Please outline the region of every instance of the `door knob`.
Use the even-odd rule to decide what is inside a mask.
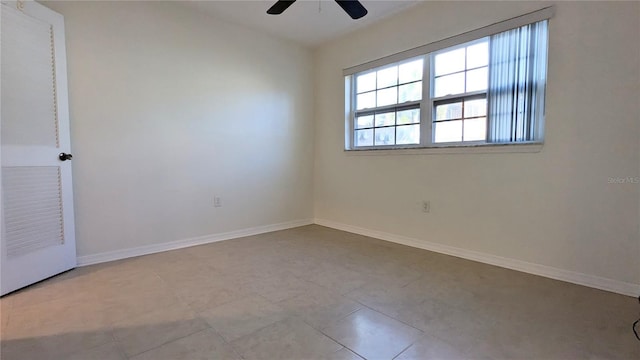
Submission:
[[[59,159],[62,161],[71,160],[73,156],[71,155],[73,154],[61,153],[59,155]]]

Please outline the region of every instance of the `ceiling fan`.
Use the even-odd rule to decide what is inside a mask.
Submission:
[[[366,15],[368,12],[364,6],[357,0],[335,0],[342,9],[353,19],[358,19]],[[272,7],[267,10],[267,14],[275,15],[282,14],[287,8],[293,4],[297,0],[278,0]]]

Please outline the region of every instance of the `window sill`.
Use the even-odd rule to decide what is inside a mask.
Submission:
[[[463,146],[457,145],[446,145],[426,147],[387,148],[375,149],[345,149],[344,152],[348,155],[364,156],[379,155],[424,155],[447,154],[477,154],[500,153],[537,153],[541,151],[543,147],[543,143],[525,143],[521,144],[487,144],[467,145]]]

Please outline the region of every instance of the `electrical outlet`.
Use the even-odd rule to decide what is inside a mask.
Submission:
[[[214,196],[214,207],[222,207],[222,205],[221,198],[217,196]]]
[[[425,213],[429,213],[430,211],[430,201],[426,200],[423,200],[422,203],[422,212]]]

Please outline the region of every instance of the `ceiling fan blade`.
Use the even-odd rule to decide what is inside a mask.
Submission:
[[[267,10],[267,14],[275,15],[282,14],[287,8],[293,4],[296,0],[278,0],[272,7]]]
[[[335,0],[352,19],[358,19],[366,15],[368,12],[364,6],[360,2],[356,0]]]

